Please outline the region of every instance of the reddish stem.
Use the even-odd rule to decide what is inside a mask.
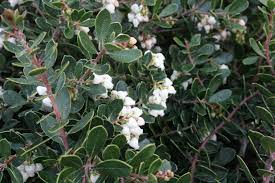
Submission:
[[[266,163],[265,169],[268,171],[272,171],[273,170],[272,163],[275,159],[275,152],[274,152],[272,153],[271,153],[269,158]],[[268,174],[267,176],[263,176],[263,183],[268,183],[272,181],[270,180],[271,178]]]
[[[43,85],[47,88],[47,94],[50,99],[53,106],[53,111],[58,122],[61,122],[61,114],[59,110],[52,91],[52,87],[48,80],[48,76],[47,72],[45,72],[39,76],[38,79],[42,81]],[[32,49],[29,46],[25,38],[25,37],[24,33],[17,29],[17,27],[14,27],[14,35],[17,39],[21,41],[24,47],[27,51],[27,52],[32,53]],[[59,131],[60,138],[62,139],[64,146],[65,150],[68,150],[69,148],[68,140],[67,135],[63,127]],[[32,60],[32,64],[37,68],[42,66],[43,62],[41,59],[36,56],[36,54],[33,54]]]
[[[273,76],[275,76],[275,71],[273,66],[272,61],[270,54],[270,50],[269,46],[272,39],[273,34],[272,36],[273,22],[273,16],[275,13],[271,13],[269,16],[268,27],[269,25],[269,31],[266,37],[266,39],[264,45],[266,60],[271,70]]]
[[[194,156],[191,165],[191,182],[195,181],[194,180],[194,174],[196,169],[196,165],[199,157],[200,152],[204,149],[207,144],[212,137],[213,135],[217,134],[219,130],[223,128],[226,123],[227,122],[231,122],[232,119],[235,115],[240,109],[243,105],[244,105],[250,100],[254,97],[260,93],[257,91],[249,96],[244,98],[240,103],[239,105],[235,107],[231,113],[226,117],[226,121],[224,121],[217,126],[205,139],[201,144],[198,149],[198,150]]]

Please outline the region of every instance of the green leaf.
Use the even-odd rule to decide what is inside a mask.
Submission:
[[[96,35],[99,41],[103,42],[108,35],[109,30],[111,22],[111,17],[109,11],[105,9],[104,9],[100,11],[96,17],[95,23],[95,27]]]
[[[76,169],[71,167],[67,167],[63,169],[62,170],[58,175],[57,180],[56,178],[56,183],[62,183],[66,182],[67,178],[75,171],[76,171]]]
[[[97,53],[97,51],[93,43],[90,39],[87,33],[81,31],[78,35],[78,37],[77,37],[79,44],[80,42],[80,47],[86,51],[89,56],[89,59],[92,59],[93,57],[93,55]]]
[[[257,106],[256,109],[256,114],[258,118],[262,120],[271,124],[271,125],[274,124],[275,121],[274,120],[273,116],[271,112],[265,108],[260,106]]]
[[[209,102],[212,103],[219,103],[224,101],[230,98],[232,94],[232,91],[228,89],[223,89],[225,90],[222,90],[216,93],[209,98]]]
[[[260,139],[261,144],[268,154],[269,153],[275,152],[275,138],[270,136],[265,136]]]
[[[251,65],[257,62],[259,58],[258,56],[250,56],[252,57],[248,57],[242,60],[242,63],[245,65]]]
[[[108,136],[108,134],[105,128],[101,125],[99,126],[95,126],[97,127],[92,128],[88,134],[87,138],[85,142],[85,147],[90,156],[93,157],[99,153],[104,146]]]
[[[137,60],[142,57],[142,51],[138,49],[125,49],[125,50],[110,52],[108,54],[111,58],[118,62],[125,63],[129,63],[134,61]]]
[[[63,119],[67,119],[70,113],[71,109],[71,98],[69,92],[67,88],[64,88],[60,90],[57,94],[55,98],[56,103],[60,113],[61,113],[61,118]]]
[[[110,65],[108,64],[92,64],[90,63],[83,66],[89,69],[94,73],[100,75],[106,74],[110,69]]]
[[[5,49],[10,52],[15,54],[19,54],[20,52],[24,50],[23,47],[17,45],[8,41],[4,41],[3,44]]]
[[[94,115],[94,110],[91,110],[90,112],[85,115],[85,116],[81,118],[79,122],[78,122],[72,127],[68,133],[71,134],[75,133],[79,131],[85,127],[85,125],[86,127],[88,123],[91,122],[92,119]]]
[[[82,167],[83,165],[83,163],[79,156],[73,155],[62,155],[60,158],[60,165],[68,167],[71,167],[77,169]]]
[[[38,67],[40,68],[36,68],[32,70],[27,74],[30,76],[35,76],[43,73],[48,69],[45,67]]]
[[[159,158],[157,159],[151,163],[148,169],[148,173],[150,173],[154,174],[158,171],[162,164],[161,158],[160,160]]]
[[[45,37],[47,33],[45,32],[41,32],[39,36],[35,39],[31,46],[32,50],[33,49],[41,43]]]
[[[59,137],[59,133],[57,131],[53,132],[49,131],[53,128],[56,127],[56,126],[58,123],[55,118],[51,117],[53,116],[48,116],[44,118],[43,118],[40,123],[41,127],[41,128],[45,134],[45,135],[49,137],[55,141],[61,144],[62,144],[62,142],[60,138]]]
[[[254,38],[250,38],[249,41],[250,45],[255,52],[259,55],[265,58],[265,56],[263,52],[258,45],[255,39]]]
[[[188,172],[186,173],[180,177],[179,178],[177,182],[178,183],[190,183],[191,181],[191,174],[192,173]]]
[[[16,167],[11,164],[10,167],[7,168],[7,170],[10,176],[10,181],[13,183],[23,183],[23,178],[20,172]]]
[[[0,151],[0,157],[6,157],[10,155],[11,153],[11,148],[10,143],[6,140],[8,139],[1,139],[0,142],[0,148],[1,146]]]
[[[155,5],[157,0],[145,0],[145,5],[150,6],[154,6]]]
[[[156,148],[155,144],[149,144],[147,145],[141,150],[131,159],[129,164],[133,166],[134,167],[138,167],[139,164],[147,160],[151,157],[152,157],[156,149]]]
[[[159,15],[159,17],[162,17],[160,18],[165,17],[171,15],[176,12],[178,11],[178,4],[174,3],[170,3],[172,4],[167,5],[161,12]]]
[[[107,146],[106,147],[104,150],[102,155],[104,160],[111,159],[118,159],[120,155],[120,150],[118,146],[113,144],[111,144]]]
[[[233,15],[238,14],[242,12],[248,8],[249,4],[250,3],[246,0],[234,0],[231,4],[226,7],[225,9],[228,13],[233,14]]]
[[[55,40],[52,40],[48,42],[46,46],[44,56],[42,60],[43,60],[46,68],[48,68],[52,67],[55,63],[57,56],[57,46],[58,44],[53,41]]]
[[[255,183],[254,179],[250,171],[245,163],[241,157],[237,155],[238,160],[240,164],[240,166],[243,170],[245,174],[248,179],[249,182],[251,183]]]
[[[230,162],[235,158],[236,152],[233,148],[225,147],[226,148],[222,148],[216,156],[214,162],[219,165],[223,166]]]
[[[120,160],[109,159],[111,160],[106,160],[101,162],[97,164],[95,168],[100,174],[105,175],[111,176],[114,177],[124,177],[129,176],[132,171],[132,167],[128,164],[127,163]]]
[[[108,105],[108,109],[105,115],[109,118],[110,121],[112,121],[116,120],[119,114],[123,107],[123,101],[118,99],[111,101]]]
[[[191,48],[197,46],[199,46],[201,43],[201,34],[194,34],[196,35],[192,36],[191,40],[189,44],[189,45]]]
[[[26,101],[21,95],[16,92],[12,90],[5,90],[3,94],[3,99],[4,103],[6,103],[8,105],[15,107],[21,106],[25,104],[26,102]]]

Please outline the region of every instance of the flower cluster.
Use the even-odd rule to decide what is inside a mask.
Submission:
[[[45,109],[47,110],[52,108],[52,104],[50,99],[51,98],[47,97],[43,99],[42,102],[43,107],[47,108]],[[38,95],[43,96],[47,96],[47,88],[43,86],[37,86],[36,90],[38,94]]]
[[[26,162],[24,162],[24,163],[17,167],[17,168],[20,172],[23,178],[23,181],[26,182],[29,177],[34,177],[36,173],[43,170],[43,167],[41,163],[29,164]]]
[[[215,18],[215,17],[207,15],[206,13],[205,16],[204,14],[201,20],[197,25],[198,30],[201,31],[202,31],[203,28],[204,30],[207,34],[211,31],[209,30],[211,30],[215,27],[214,26],[217,22]]]
[[[173,81],[177,79],[182,75],[184,74],[178,71],[174,70],[170,78],[171,78],[172,82]],[[194,79],[190,78],[189,79],[181,83],[181,87],[182,86],[184,90],[188,90],[187,89],[189,85],[190,84],[194,81],[192,80]],[[185,75],[191,75],[189,73],[185,73]]]
[[[112,82],[112,77],[109,75],[108,74],[98,75],[94,73],[93,72],[94,78],[92,81],[93,84],[100,84],[104,86],[107,90],[109,89],[113,89],[114,85]],[[108,97],[107,92],[103,94],[100,96],[105,98]]]
[[[158,171],[156,174],[157,177],[164,180],[164,181],[168,181],[172,178],[174,177],[174,172],[171,171],[171,170],[168,170],[164,171]]]
[[[145,35],[143,34],[138,37],[138,38],[141,43],[141,47],[145,49],[150,50],[154,47],[157,42],[157,40],[155,36],[151,35]]]
[[[132,12],[128,13],[128,18],[129,22],[132,22],[134,26],[134,27],[138,27],[138,25],[142,22],[147,22],[149,21],[148,12],[147,8],[143,7],[143,5],[139,5],[135,3],[131,7],[131,11]]]
[[[156,104],[160,105],[166,109],[167,107],[166,102],[169,96],[169,94],[175,94],[176,92],[176,91],[172,85],[173,83],[169,78],[165,78],[164,80],[156,84],[156,87],[154,88],[153,95],[150,96],[148,101],[149,101],[150,104]],[[165,114],[163,109],[152,109],[148,111],[150,115],[154,116],[155,117],[160,116],[164,116]]]
[[[165,58],[163,54],[161,53],[152,53],[152,52],[148,50],[148,51],[145,52],[146,55],[146,53],[150,53],[152,54],[152,58],[149,64],[149,65],[153,65],[153,66],[158,68],[162,70],[163,72],[165,68],[164,63]]]
[[[169,96],[169,94],[175,94],[176,92],[175,88],[171,85],[173,85],[173,82],[168,78],[166,78],[154,84],[154,86],[153,95],[149,97],[148,101],[150,105],[151,104],[155,104],[160,105],[165,108],[163,109],[151,109],[148,111],[150,115],[154,116],[155,117],[160,116],[164,116],[164,109],[166,109],[166,102]],[[150,51],[145,52],[147,53],[151,53],[152,55],[152,59],[149,64],[155,66],[153,67],[160,68],[162,72],[165,68],[164,63],[165,58],[163,54],[161,53],[153,53]]]
[[[126,138],[129,145],[135,149],[139,149],[139,136],[143,133],[143,129],[140,128],[141,125],[142,127],[145,123],[144,119],[140,116],[143,114],[143,111],[137,107],[133,107],[136,103],[135,102],[132,98],[128,96],[128,92],[126,91],[117,91],[113,90],[111,93],[111,98],[123,100],[124,105],[122,109],[119,114],[119,119],[121,123],[122,130],[121,132]]]
[[[106,8],[111,14],[115,13],[115,8],[118,7],[119,7],[119,3],[118,0],[97,0],[97,1],[102,3],[104,8]]]

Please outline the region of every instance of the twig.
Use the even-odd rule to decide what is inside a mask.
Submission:
[[[89,158],[84,166],[84,175],[82,177],[82,183],[84,183],[88,182],[87,179],[89,176],[89,172],[92,166],[91,162],[91,158],[90,160]]]
[[[4,171],[4,170],[11,162],[17,158],[17,156],[16,155],[13,155],[9,156],[10,157],[6,160],[5,160],[3,164],[0,164],[0,172]]]
[[[107,50],[103,49],[99,52],[98,53],[97,57],[93,60],[91,60],[91,64],[95,63],[95,64],[99,62],[105,53],[106,51]],[[91,69],[87,69],[86,71],[80,79],[79,78],[79,83],[80,83],[82,84],[85,80],[87,78],[91,75],[92,72]]]
[[[47,94],[50,99],[53,106],[53,111],[55,115],[56,120],[59,122],[61,122],[61,114],[59,110],[52,91],[52,87],[48,80],[48,76],[47,72],[45,72],[39,76],[38,79],[38,80],[42,81],[43,85],[47,88]],[[21,41],[23,45],[27,52],[32,53],[32,49],[29,46],[25,38],[25,37],[24,33],[20,31],[17,27],[14,27],[14,35],[17,39]],[[67,135],[63,127],[59,131],[60,138],[62,139],[64,146],[65,150],[68,150],[69,148],[68,140]],[[32,59],[32,64],[37,68],[42,66],[43,62],[41,59],[36,56],[36,54],[33,54]]]
[[[270,156],[266,163],[265,169],[268,171],[269,171],[273,170],[272,163],[275,159],[275,152],[272,152],[270,155]],[[270,175],[266,175],[268,176],[263,176],[263,183],[267,183],[271,182],[270,179],[271,178]]]
[[[271,57],[270,56],[270,50],[269,46],[272,38],[273,20],[273,15],[275,15],[275,13],[270,12],[272,13],[269,16],[268,24],[269,28],[269,31],[266,37],[266,39],[264,45],[266,60],[271,70],[273,76],[275,76],[275,71],[273,66]]]
[[[254,97],[260,93],[257,91],[249,96],[244,98],[240,103],[239,105],[235,107],[231,113],[226,117],[225,121],[224,121],[217,126],[205,139],[199,147],[198,150],[194,156],[191,165],[191,182],[195,181],[194,180],[194,175],[196,168],[196,166],[200,152],[204,149],[207,144],[212,137],[213,135],[217,134],[219,130],[223,128],[226,123],[227,122],[231,122],[232,119],[240,109],[243,105],[244,105],[250,100]]]

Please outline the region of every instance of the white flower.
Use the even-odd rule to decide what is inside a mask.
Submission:
[[[134,27],[138,27],[138,25],[142,22],[148,22],[149,20],[148,16],[145,14],[141,14],[142,12],[143,6],[141,5],[139,5],[135,3],[131,7],[131,11],[128,15],[128,20],[133,23]]]
[[[123,106],[123,107],[119,114],[121,116],[130,116],[130,115],[132,111],[130,106]]]
[[[175,70],[174,70],[170,78],[171,78],[172,81],[177,80],[175,79],[179,79],[178,78],[181,74],[181,73]]]
[[[112,4],[106,4],[105,7],[111,14],[115,13],[115,6]]]
[[[22,171],[20,172],[23,178],[23,182],[26,182],[29,177],[29,175],[25,172]]]
[[[51,98],[47,97],[43,99],[42,102],[43,105],[49,108],[52,108],[52,104],[50,99]]]
[[[165,115],[164,110],[149,110],[149,112],[148,110],[149,114],[155,117],[160,116],[164,116]]]
[[[0,86],[0,98],[3,98],[4,88],[3,90],[2,86]]]
[[[90,31],[89,27],[79,26],[79,30],[84,31],[82,32],[88,33]]]
[[[123,128],[121,132],[121,134],[125,135],[129,135],[130,134],[130,130],[128,126],[126,124],[122,126]]]
[[[215,133],[210,139],[210,140],[215,141],[217,141],[217,137]]]
[[[135,13],[139,13],[140,9],[141,11],[142,5],[140,7],[139,5],[135,3],[135,5],[134,3],[131,7],[132,12]]]
[[[35,165],[33,164],[29,165],[25,165],[25,171],[28,175],[30,177],[34,177],[35,173]]]
[[[173,82],[168,78],[165,78],[163,83],[161,84],[166,87],[172,86]]]
[[[133,107],[135,108],[132,108],[132,111],[133,117],[137,118],[141,116],[143,113],[143,111],[137,107]]]
[[[133,117],[130,117],[128,120],[127,124],[126,124],[129,128],[129,129],[137,127],[138,125],[136,121]]]
[[[94,73],[93,72],[94,78],[92,82],[94,84],[101,84],[107,89],[112,89],[114,86],[112,82],[112,77],[109,75],[108,74],[98,75]]]
[[[208,22],[211,26],[212,25],[216,24],[216,20],[215,17],[211,16],[210,16],[208,20]]]
[[[139,146],[138,139],[139,138],[136,137],[132,138],[128,144],[135,149],[139,149]]]
[[[155,53],[157,54],[152,53],[152,58],[151,62],[155,67],[159,68],[163,71],[165,69],[164,62],[165,58],[163,54],[161,53]]]
[[[43,165],[40,163],[36,163],[35,166],[35,171],[38,172],[43,170]]]
[[[47,95],[47,88],[43,86],[38,86],[37,85],[36,90],[38,94],[43,96]]]
[[[111,97],[114,99],[119,99],[123,100],[127,97],[125,96],[128,96],[128,92],[126,91],[118,91],[115,90],[111,91]]]
[[[91,172],[90,179],[91,183],[96,183],[97,179],[99,178],[99,174],[98,174],[95,172]]]
[[[139,136],[142,134],[143,134],[143,129],[142,129],[138,126],[135,127],[130,129],[130,132],[134,135],[138,137]]]
[[[19,2],[21,0],[8,0],[10,4],[11,7],[15,7]]]
[[[215,50],[218,51],[216,50],[220,50],[220,45],[218,44],[213,45],[215,46]]]
[[[154,95],[150,96],[148,100],[150,102],[148,103],[155,104],[160,104],[162,102],[162,98],[158,95]]]
[[[124,101],[124,105],[128,106],[132,106],[135,105],[135,101],[130,97],[125,97]]]
[[[204,29],[207,34],[210,32],[211,28],[211,26],[210,25],[206,25],[205,24]]]
[[[225,64],[223,64],[218,67],[221,69],[229,69],[229,67]]]
[[[141,47],[147,49],[147,50],[151,50],[155,45],[157,42],[157,40],[155,36],[153,35],[145,35],[147,36],[143,35],[140,35],[138,38],[141,43]]]
[[[138,126],[142,126],[145,125],[145,121],[142,117],[138,117],[137,120],[137,122]]]
[[[245,26],[246,24],[246,23],[243,19],[239,19],[238,24],[242,26]]]
[[[192,78],[189,79],[185,81],[181,84],[183,86],[184,90],[188,90],[187,89],[190,83],[191,85],[192,81]]]
[[[134,45],[138,42],[137,41],[134,37],[130,37],[129,42],[130,45]]]
[[[173,86],[169,86],[168,89],[168,93],[171,94],[176,94],[176,91],[174,87]]]
[[[112,80],[108,80],[102,83],[102,85],[107,89],[112,89],[114,87],[114,83],[113,85]]]

